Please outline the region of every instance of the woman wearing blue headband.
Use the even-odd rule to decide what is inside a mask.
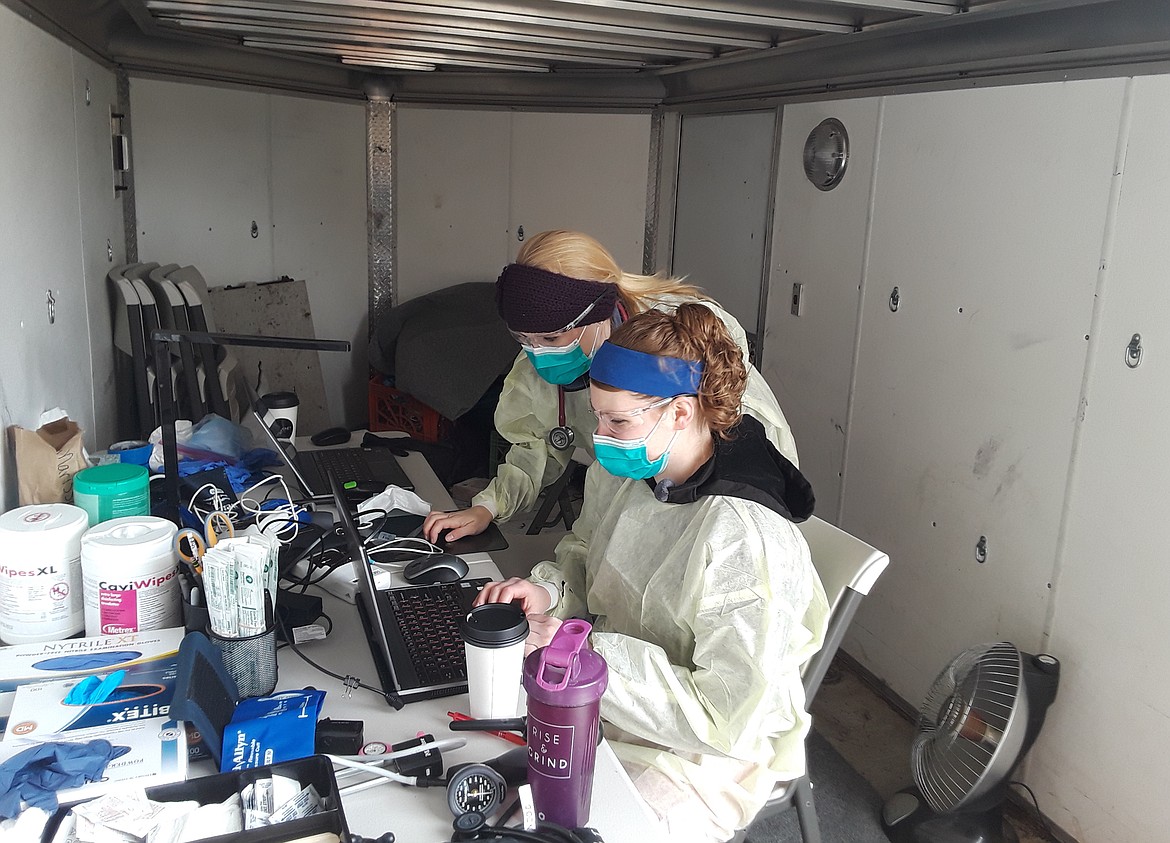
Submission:
[[[748,374],[737,349],[718,317],[701,304],[682,304],[673,315],[650,310],[618,327],[593,358],[589,394],[597,420],[596,462],[588,471],[583,512],[557,548],[555,561],[538,563],[530,577],[486,585],[476,602],[520,601],[530,624],[529,646],[545,646],[564,617],[587,617],[595,624],[590,643],[609,665],[608,687],[600,703],[606,736],[663,827],[660,840],[722,842],[751,821],[778,782],[801,776],[805,768],[804,739],[809,727],[800,669],[823,642],[829,605],[802,535],[795,525],[813,513],[813,492],[799,470],[769,443],[760,422],[740,412]]]
[[[650,310],[670,312],[684,302],[700,302],[723,321],[746,363],[748,356],[746,334],[736,320],[697,288],[668,277],[624,273],[609,252],[589,235],[567,231],[546,231],[527,239],[513,263],[504,269],[497,284],[498,310],[522,348],[506,380],[495,412],[495,428],[512,446],[490,485],[473,498],[471,508],[453,513],[431,512],[423,530],[433,541],[441,531],[450,530],[448,540],[482,532],[491,520],[505,521],[535,507],[541,490],[561,475],[577,447],[592,455],[595,421],[589,409],[588,374],[592,360],[613,329],[630,316]],[[788,424],[767,382],[750,366],[743,408],[763,424],[768,438],[795,464],[797,451]]]

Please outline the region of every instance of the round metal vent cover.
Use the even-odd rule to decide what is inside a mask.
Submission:
[[[804,145],[803,156],[804,172],[812,184],[822,191],[832,190],[841,180],[846,170],[848,155],[848,136],[844,125],[836,118],[829,118],[824,120],[811,131]]]

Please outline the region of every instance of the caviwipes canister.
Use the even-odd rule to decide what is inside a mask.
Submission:
[[[181,595],[175,543],[177,527],[168,520],[151,516],[129,516],[103,522],[87,530],[81,539],[81,555],[85,604],[85,629],[88,636],[110,635],[152,630],[181,625]]]
[[[84,625],[81,560],[81,538],[88,525],[88,514],[78,507],[62,502],[24,506],[0,515],[0,640],[9,645],[60,640],[81,632]]]

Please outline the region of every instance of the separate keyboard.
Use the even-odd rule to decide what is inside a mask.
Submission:
[[[459,624],[469,610],[475,595],[491,579],[483,578],[458,582],[394,589],[387,592],[407,651],[422,686],[466,681],[467,675],[463,641],[459,629]]]

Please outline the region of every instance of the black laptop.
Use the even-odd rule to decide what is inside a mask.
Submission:
[[[394,691],[404,703],[464,693],[468,689],[463,640],[459,632],[459,621],[470,611],[474,598],[489,578],[380,590],[376,588],[365,547],[348,506],[341,482],[334,474],[328,474],[332,497],[346,542],[357,583],[355,600],[383,689]]]
[[[298,451],[291,441],[278,440],[263,419],[268,410],[249,384],[248,389],[252,412],[269,444],[291,471],[307,497],[320,499],[329,497],[330,489],[326,474],[333,473],[345,484],[350,483],[381,486],[394,485],[412,491],[413,485],[393,455],[384,448],[333,448],[317,450]]]

